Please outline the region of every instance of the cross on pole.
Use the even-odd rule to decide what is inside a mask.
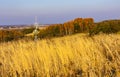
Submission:
[[[37,20],[37,16],[35,16],[35,22],[34,27],[35,25],[35,30],[33,32],[34,36],[34,40],[37,40],[38,34],[39,33],[38,30],[38,25]]]

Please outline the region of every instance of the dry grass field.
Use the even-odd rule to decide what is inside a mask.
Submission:
[[[27,40],[22,40],[14,41],[6,43],[1,43],[0,46],[0,77],[120,77],[120,35],[118,34],[113,34],[107,35],[103,34],[92,36],[94,37],[89,37],[86,35],[77,34],[75,35],[62,37],[50,39],[39,40],[35,41]]]

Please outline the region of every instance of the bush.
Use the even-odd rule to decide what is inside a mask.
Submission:
[[[105,21],[97,23],[96,23],[94,28],[92,29],[91,30],[89,33],[91,35],[97,34],[101,32],[108,34],[112,33],[116,33],[120,31],[120,20],[108,20],[110,21]]]
[[[35,28],[31,27],[33,28],[23,29],[22,32],[23,34],[27,34],[32,33]]]

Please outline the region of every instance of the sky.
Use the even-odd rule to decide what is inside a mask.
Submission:
[[[91,17],[94,18],[95,22],[97,22],[110,19],[120,19],[120,0],[0,0],[0,25],[12,25],[29,24],[34,24],[35,20],[35,16],[37,16],[37,22],[41,24],[50,24],[59,23],[63,23],[67,21],[71,20],[75,18],[81,17],[83,18],[87,17]]]

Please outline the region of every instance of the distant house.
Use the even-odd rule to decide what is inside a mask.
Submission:
[[[4,27],[0,27],[0,30],[4,29],[2,28]]]

